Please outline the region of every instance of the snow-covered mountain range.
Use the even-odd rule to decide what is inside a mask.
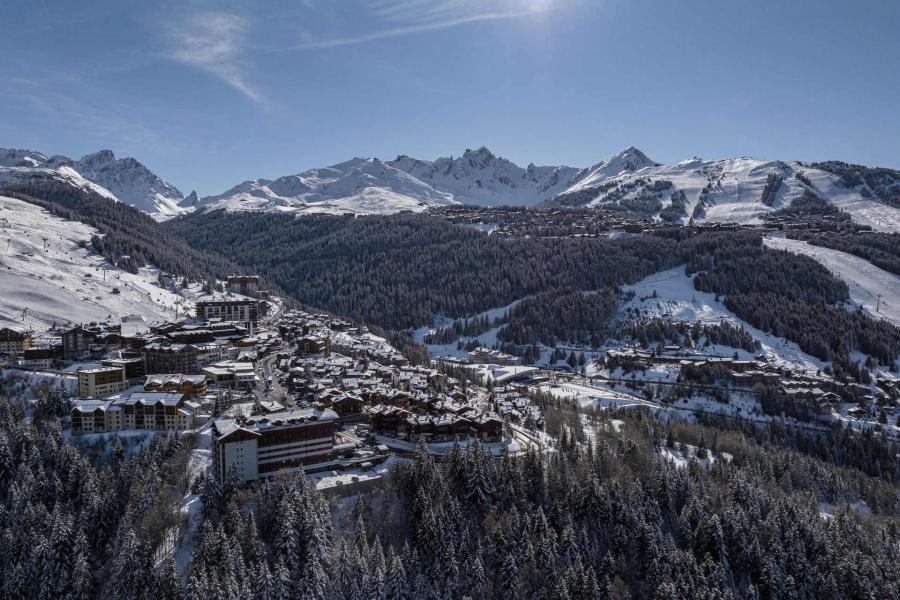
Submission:
[[[200,209],[350,213],[392,213],[406,210],[415,211],[451,204],[602,208],[676,223],[701,222],[759,223],[767,213],[790,205],[796,198],[811,192],[852,215],[855,220],[878,230],[900,231],[900,172],[861,167],[867,174],[856,178],[832,163],[811,165],[795,161],[776,161],[746,158],[704,160],[696,157],[669,166],[655,162],[634,146],[584,169],[562,166],[519,166],[482,148],[467,151],[461,156],[426,161],[403,155],[394,160],[360,159],[277,179],[247,181],[222,194],[189,202]]]
[[[349,161],[328,167],[309,170],[299,174],[286,176],[273,180],[261,179],[246,181],[219,195],[202,198],[194,204],[199,208],[254,211],[320,212],[331,213],[390,213],[404,211],[420,212],[430,207],[456,203],[452,195],[435,189],[426,183],[386,162],[376,159],[355,158]]]
[[[192,205],[202,209],[348,213],[392,213],[404,211],[420,212],[432,207],[454,204],[484,205],[488,206],[519,205],[532,206],[565,192],[584,178],[605,174],[616,176],[655,164],[638,150],[630,148],[588,169],[560,166],[519,166],[482,148],[466,150],[461,157],[442,157],[430,162],[402,155],[388,162],[375,158],[356,158],[344,163],[271,180],[260,179],[247,181],[219,195],[202,198]]]
[[[805,194],[815,194],[851,214],[855,221],[883,231],[900,231],[900,172],[834,163],[823,163],[737,158],[705,160],[695,157],[669,166],[655,162],[633,146],[589,167],[518,165],[481,147],[456,157],[445,157],[430,161],[402,155],[390,161],[364,157],[275,179],[257,179],[245,181],[221,194],[199,198],[193,192],[187,196],[132,158],[117,159],[111,151],[103,150],[75,161],[63,156],[47,156],[39,152],[0,148],[0,183],[46,178],[94,191],[132,205],[160,219],[197,210],[260,211],[293,213],[388,214],[406,211],[420,212],[431,208],[455,204],[602,208],[676,223],[713,222],[759,223],[767,213],[786,207]]]
[[[39,152],[29,150],[0,148],[0,184],[7,183],[15,184],[29,181],[52,180],[83,189],[89,189],[100,194],[131,205],[157,218],[167,218],[190,210],[178,205],[185,200],[183,194],[173,185],[165,181],[132,157],[117,159],[110,149],[87,155],[76,161],[64,156],[57,155],[49,157]]]
[[[767,213],[790,206],[794,200],[806,194],[814,194],[850,214],[856,222],[884,231],[900,231],[900,172],[834,163],[809,164],[796,161],[773,161],[750,158],[707,160],[695,157],[672,165],[657,164],[632,148],[582,174],[565,192],[544,201],[541,207],[562,207],[605,208],[636,212],[650,218],[663,219],[676,223],[713,222],[759,223]],[[623,155],[630,152],[632,156],[623,169],[619,163]]]
[[[436,189],[452,194],[455,200],[464,203],[490,206],[507,205],[522,205],[531,206],[560,193],[577,177],[580,169],[564,166],[536,166],[530,163],[525,169],[508,160],[494,155],[485,146],[475,150],[468,150],[460,157],[439,158],[434,161],[419,160],[405,155],[399,156],[388,164],[427,183]]]

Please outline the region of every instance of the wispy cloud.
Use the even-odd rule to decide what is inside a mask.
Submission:
[[[444,29],[475,22],[518,18],[547,12],[555,7],[555,0],[378,0],[371,5],[372,14],[385,26],[359,34],[318,39],[307,34],[304,40],[288,49],[296,50],[330,48],[364,43],[394,37]]]
[[[169,44],[168,57],[184,64],[199,68],[218,77],[253,101],[259,104],[265,104],[265,97],[246,81],[241,68],[243,52],[249,26],[249,22],[243,17],[229,13],[209,11],[196,14],[168,29],[167,38]]]

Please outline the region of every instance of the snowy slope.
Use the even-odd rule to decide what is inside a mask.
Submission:
[[[135,159],[130,157],[119,159],[109,150],[102,150],[83,157],[73,165],[74,169],[86,178],[112,192],[119,200],[150,214],[165,216],[173,216],[187,210],[179,205],[183,199],[183,194],[173,185],[165,181]]]
[[[612,178],[638,173],[647,168],[662,166],[647,157],[642,151],[632,146],[613,156],[577,173],[573,178],[574,182],[564,192],[574,192],[590,187],[600,185]]]
[[[900,277],[877,267],[864,259],[841,251],[815,246],[803,241],[772,236],[764,240],[767,246],[808,256],[818,261],[837,277],[841,279],[848,285],[851,299],[854,303],[864,308],[872,317],[884,319],[900,327]]]
[[[178,296],[155,285],[158,273],[156,269],[146,268],[133,275],[108,264],[104,258],[79,246],[79,242],[87,241],[98,232],[89,226],[53,216],[37,206],[18,200],[0,196],[0,323],[0,327],[13,325],[41,330],[54,324],[84,322],[127,317],[128,328],[139,329],[149,323],[173,318],[180,303],[181,315],[190,304]],[[112,293],[114,286],[120,290],[119,294]]]
[[[634,169],[630,171],[619,170],[620,164],[612,159],[597,166],[558,196],[545,202],[544,206],[577,206],[591,208],[610,207],[639,198],[653,197],[659,199],[663,208],[670,205],[673,191],[684,193],[685,210],[679,222],[732,222],[750,224],[760,224],[767,213],[787,206],[808,190],[830,201],[837,207],[851,215],[856,222],[884,231],[900,231],[900,210],[862,195],[862,186],[844,188],[836,175],[813,168],[796,161],[773,161],[748,158],[705,160],[696,157],[673,165],[660,165],[632,157],[630,164]],[[763,201],[771,177],[776,177],[781,181]]]
[[[387,214],[405,211],[420,212],[430,207],[456,203],[453,197],[378,159],[356,158],[346,162],[272,180],[259,179],[244,182],[221,195],[202,198],[196,204],[197,208],[237,211],[267,211],[332,213]]]
[[[623,313],[629,309],[635,310],[647,317],[659,317],[675,321],[694,322],[713,324],[726,321],[742,327],[762,344],[764,354],[773,362],[801,370],[818,370],[825,366],[822,361],[802,351],[796,343],[761,331],[737,317],[726,308],[723,302],[716,300],[715,295],[694,289],[693,277],[686,275],[685,267],[681,266],[652,275],[633,285],[623,287],[623,292],[634,292],[635,298],[621,306]]]
[[[25,149],[8,149],[0,148],[0,167],[39,167],[44,165],[48,160],[47,156],[39,152]]]
[[[389,164],[427,183],[435,189],[449,193],[460,203],[493,206],[504,205],[519,205],[532,206],[565,190],[579,173],[579,169],[563,166],[536,166],[530,163],[525,169],[508,160],[494,155],[485,146],[475,150],[467,149],[461,157],[445,157],[432,161],[421,160],[402,155]]]
[[[192,208],[180,206],[184,195],[176,188],[159,177],[133,158],[117,159],[111,151],[103,150],[83,157],[77,161],[58,155],[48,157],[42,153],[30,150],[0,148],[0,187],[5,183],[15,184],[30,181],[52,180],[83,189],[89,189],[106,197],[125,202],[159,219],[167,218],[191,210]]]
[[[16,166],[10,167],[0,166],[0,189],[5,185],[19,185],[49,181],[59,182],[79,189],[92,191],[112,200],[118,201],[115,195],[103,187],[85,178],[73,168],[70,162],[60,164],[56,168],[46,167],[34,167]]]

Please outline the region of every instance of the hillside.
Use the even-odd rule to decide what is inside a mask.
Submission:
[[[145,265],[134,274],[114,265],[90,248],[90,239],[100,233],[95,228],[58,217],[36,205],[17,199],[0,196],[0,290],[0,327],[13,325],[41,329],[57,324],[85,322],[102,320],[125,321],[138,326],[175,317],[177,309],[182,313],[192,304],[184,298],[156,285],[159,269]]]

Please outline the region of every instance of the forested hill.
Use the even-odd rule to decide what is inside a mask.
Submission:
[[[43,207],[56,216],[90,225],[103,234],[91,240],[94,249],[112,263],[132,272],[148,263],[167,272],[200,281],[213,277],[223,278],[239,269],[236,264],[218,254],[192,248],[179,236],[164,228],[149,216],[138,209],[95,193],[52,181],[37,181],[6,185],[0,190],[0,195],[16,198]]]
[[[848,308],[848,287],[811,258],[764,247],[760,234],[744,231],[712,232],[690,227],[671,227],[646,236],[604,237],[503,238],[453,224],[426,214],[364,217],[308,216],[294,220],[266,213],[242,214],[213,211],[172,220],[163,226],[201,251],[222,253],[225,257],[262,274],[302,302],[361,321],[399,330],[431,323],[434,316],[465,317],[540,293],[539,302],[515,318],[518,331],[542,331],[543,338],[578,339],[587,331],[596,343],[605,323],[580,323],[575,331],[570,320],[547,317],[573,311],[571,290],[613,290],[665,269],[686,263],[699,289],[725,296],[728,309],[760,329],[797,342],[804,351],[853,371],[858,368],[848,359],[853,351],[863,352],[879,363],[890,364],[900,356],[900,329]],[[584,310],[585,317],[608,318],[614,313],[612,305],[602,310]]]
[[[427,324],[437,314],[461,316],[504,305],[522,297],[544,291],[568,289],[591,290],[628,283],[679,263],[677,242],[659,237],[500,239],[426,215],[367,216],[358,218],[312,215],[294,220],[266,213],[238,214],[214,211],[173,220],[163,225],[198,249],[217,252],[243,265],[251,265],[304,303],[367,322],[397,329]]]

